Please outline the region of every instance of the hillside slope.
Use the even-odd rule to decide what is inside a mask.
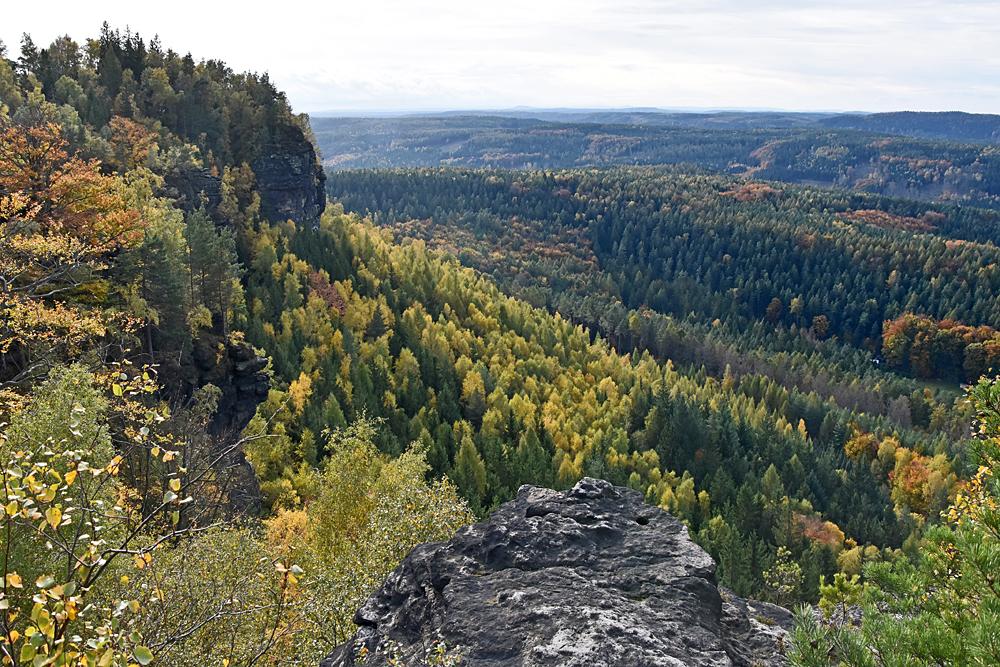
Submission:
[[[926,139],[935,139],[969,143],[1000,144],[1000,115],[992,114],[974,114],[955,111],[949,112],[920,112],[902,111],[862,115],[845,114],[817,120],[818,124],[833,128],[855,129],[875,133],[900,135]]]

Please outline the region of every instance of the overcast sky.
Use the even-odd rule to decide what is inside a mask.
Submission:
[[[151,36],[158,33],[165,46],[200,57],[224,59],[234,68],[268,72],[298,111],[455,109],[459,108],[656,106],[661,107],[772,108],[799,110],[959,110],[1000,113],[1000,0],[891,1],[887,0],[351,0],[239,2],[172,0],[166,2],[40,0],[4,4],[0,36],[16,56],[21,32],[29,32],[40,46],[61,33],[80,40],[97,34],[102,20]]]

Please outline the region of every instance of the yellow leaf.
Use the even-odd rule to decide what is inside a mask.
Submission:
[[[169,481],[169,485],[170,489],[176,492],[179,492],[181,488],[181,480],[174,478]]]
[[[67,487],[73,484],[78,474],[76,470],[73,470],[66,473],[64,477],[64,481]]]
[[[47,523],[54,529],[58,527],[62,519],[62,511],[54,506],[46,511],[45,515]]]
[[[6,576],[7,585],[11,587],[19,589],[23,587],[22,578],[15,572],[10,572]]]

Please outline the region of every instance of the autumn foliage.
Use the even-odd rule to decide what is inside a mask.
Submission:
[[[834,523],[830,521],[825,521],[818,517],[809,515],[795,514],[795,521],[802,536],[813,542],[824,546],[836,552],[840,551],[844,547],[845,536],[842,530]]]
[[[0,374],[6,382],[16,383],[42,374],[51,360],[77,353],[85,343],[102,337],[115,314],[93,307],[105,291],[101,277],[115,254],[140,242],[144,224],[138,211],[130,202],[128,186],[121,177],[101,174],[99,163],[72,156],[58,126],[48,122],[22,126],[7,121],[0,129],[0,310],[3,316],[0,328]]]
[[[895,436],[887,436],[880,439],[876,434],[864,431],[855,425],[852,429],[852,436],[845,442],[844,452],[851,459],[868,463],[872,470],[883,476],[889,488],[891,498],[897,511],[906,511],[934,518],[956,494],[960,485],[957,477],[947,457],[943,455],[925,455],[905,446]]]
[[[343,315],[347,307],[343,297],[334,285],[331,284],[328,276],[325,272],[313,271],[309,275],[308,280],[311,292],[317,295],[325,302],[327,306],[333,309],[341,315]]]
[[[939,212],[929,211],[920,217],[902,216],[875,209],[861,209],[848,212],[845,216],[849,221],[857,223],[871,225],[888,229],[897,229],[918,232],[930,232],[935,230],[937,225],[945,218]]]
[[[768,184],[760,182],[749,182],[722,192],[720,196],[727,197],[731,197],[737,201],[742,202],[752,202],[776,198],[781,195],[781,191]]]
[[[0,193],[7,203],[4,209],[3,225],[18,225],[20,233],[34,233],[46,237],[74,239],[94,246],[94,250],[108,252],[136,244],[141,239],[142,227],[138,212],[129,205],[126,185],[122,179],[101,174],[99,162],[69,155],[67,142],[56,124],[46,122],[22,127],[9,122],[0,132]]]
[[[884,323],[882,349],[886,360],[891,367],[925,378],[936,377],[974,381],[1000,364],[1000,331],[985,325],[972,327],[949,319],[937,321],[929,317],[908,313]]]

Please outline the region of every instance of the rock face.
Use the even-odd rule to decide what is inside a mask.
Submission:
[[[197,386],[213,384],[222,391],[215,417],[209,426],[210,433],[217,436],[241,432],[255,414],[257,406],[267,398],[270,380],[263,370],[269,361],[265,358],[257,356],[252,346],[244,342],[236,342],[217,336],[207,334],[196,339],[192,355],[198,373]]]
[[[270,381],[264,370],[269,360],[257,356],[252,346],[244,342],[236,342],[207,334],[196,339],[192,355],[196,373],[192,389],[211,384],[219,388],[220,392],[216,414],[208,425],[208,431],[218,446],[225,448],[238,439],[256,412],[257,407],[268,397]],[[220,470],[226,473],[231,509],[238,513],[255,513],[259,510],[262,500],[258,479],[242,449],[234,449],[220,463]]]
[[[275,128],[275,135],[262,153],[251,165],[256,177],[261,197],[261,209],[263,217],[272,221],[292,220],[299,224],[315,224],[326,206],[325,174],[318,162],[314,147],[299,127],[292,125],[282,125]]]
[[[587,477],[566,493],[526,485],[486,522],[463,528],[450,542],[418,545],[354,617],[359,629],[354,639],[339,647],[320,664],[324,667],[385,666],[395,652],[403,665],[423,665],[427,649],[440,640],[469,667],[722,666],[787,665],[782,648],[792,615],[782,607],[741,600],[715,585],[715,562],[690,539],[684,525],[662,510],[644,504],[640,493]]]
[[[273,222],[281,222],[290,219],[299,224],[316,224],[325,207],[326,201],[325,187],[326,175],[318,162],[315,149],[302,130],[294,125],[278,125],[273,128],[274,135],[251,164],[261,198],[261,213],[264,218]],[[221,178],[204,169],[180,169],[168,173],[165,178],[166,194],[188,212],[204,205],[208,211],[215,211],[222,199]]]
[[[204,205],[209,211],[215,210],[221,202],[221,179],[206,169],[178,169],[165,174],[166,194],[184,210],[190,212]]]

